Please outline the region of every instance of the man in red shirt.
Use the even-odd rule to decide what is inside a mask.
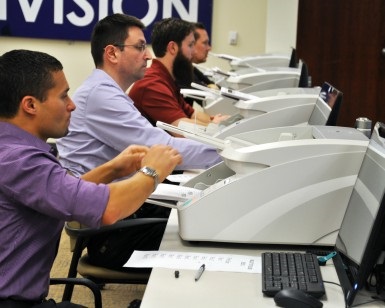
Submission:
[[[213,117],[203,112],[194,110],[184,99],[175,80],[182,81],[184,84],[193,82],[193,74],[192,57],[194,50],[195,41],[194,36],[194,24],[177,18],[166,18],[155,24],[152,34],[152,46],[154,53],[157,58],[153,59],[151,67],[147,69],[144,78],[135,82],[129,93],[129,95],[134,102],[139,111],[154,125],[159,121],[178,126],[180,121],[192,122],[201,125],[207,125],[211,122],[218,123],[228,118],[228,116],[219,114]]]

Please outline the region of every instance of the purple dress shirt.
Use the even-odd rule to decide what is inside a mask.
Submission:
[[[11,124],[0,121],[0,253],[0,298],[12,297],[16,299],[29,300],[39,300],[45,298],[48,293],[50,271],[54,260],[64,221],[76,220],[92,227],[99,227],[109,196],[109,188],[105,185],[98,185],[84,181],[70,175],[62,168],[54,155],[50,153],[50,146],[46,143],[25,131]]]

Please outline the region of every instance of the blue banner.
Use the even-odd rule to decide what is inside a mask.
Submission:
[[[135,16],[140,19],[146,26],[145,34],[148,42],[150,43],[150,34],[154,23],[159,20],[169,17],[176,17],[190,21],[201,21],[206,27],[210,36],[211,30],[213,4],[213,0],[0,0],[0,36],[24,37],[37,38],[89,41],[94,24],[99,20],[114,13],[123,13]]]

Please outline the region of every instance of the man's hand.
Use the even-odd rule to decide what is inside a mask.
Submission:
[[[128,175],[135,172],[141,168],[142,160],[148,152],[149,148],[147,146],[131,145],[124,149],[120,154],[110,161],[111,163],[117,179]]]
[[[212,89],[219,90],[220,89],[219,86],[213,83],[212,84],[208,84],[207,87]]]
[[[141,206],[152,192],[154,187],[154,179],[140,172],[127,179],[108,184],[110,191],[110,195],[108,203],[102,219],[103,224],[111,224],[132,214]],[[148,149],[137,147],[127,149],[127,153],[123,154],[123,159],[125,154],[131,159],[133,154],[136,162],[141,157],[144,151],[146,151],[145,155],[141,160],[141,167],[146,166],[155,170],[158,176],[159,182],[162,182],[174,169],[176,165],[182,163],[182,158],[178,151],[169,146],[163,145],[155,145]]]
[[[218,124],[222,121],[223,121],[229,118],[230,116],[231,115],[226,115],[218,114],[214,116],[212,120],[213,123]]]
[[[177,150],[169,146],[163,145],[154,145],[149,149],[147,153],[142,160],[141,166],[147,166],[151,168],[156,170],[158,175],[160,183],[173,171],[176,166],[182,162],[182,157]]]

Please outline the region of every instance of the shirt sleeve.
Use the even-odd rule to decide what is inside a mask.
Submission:
[[[104,85],[100,85],[91,92],[88,99],[86,117],[87,126],[86,124],[87,133],[112,148],[120,152],[126,148],[129,144],[136,144],[145,145],[150,147],[156,144],[165,144],[176,148],[183,155],[183,163],[175,168],[178,169],[205,169],[222,161],[215,149],[202,143],[184,138],[176,138],[172,137],[162,129],[153,126],[135,107],[128,96],[124,92],[118,91],[113,87]],[[109,103],[101,103],[103,101]]]
[[[105,185],[98,185],[70,176],[51,155],[33,147],[23,147],[9,152],[6,160],[1,161],[0,166],[3,175],[2,176],[1,184],[6,195],[15,202],[15,205],[29,207],[36,211],[57,219],[65,221],[75,220],[91,227],[99,227],[101,224],[101,219],[108,201],[109,195],[109,188]]]
[[[124,92],[118,91],[113,86],[102,85],[93,89],[88,98],[86,114],[86,127],[87,133],[112,148],[120,152],[125,149],[128,145],[135,144],[150,146],[154,144],[170,144],[170,135],[158,128],[154,128],[140,113],[130,101],[128,96]]]
[[[184,138],[174,138],[162,129],[153,126],[138,110],[134,105],[129,96],[113,83],[109,82],[99,82],[96,86],[78,90],[74,95],[74,100],[77,104],[77,108],[72,114],[69,134],[65,137],[57,140],[61,163],[77,175],[81,175],[116,156],[128,146],[134,144],[145,145],[150,147],[156,144],[163,144],[175,147],[183,156],[183,163],[177,166],[177,169],[202,169],[222,161],[214,148],[198,142]]]

